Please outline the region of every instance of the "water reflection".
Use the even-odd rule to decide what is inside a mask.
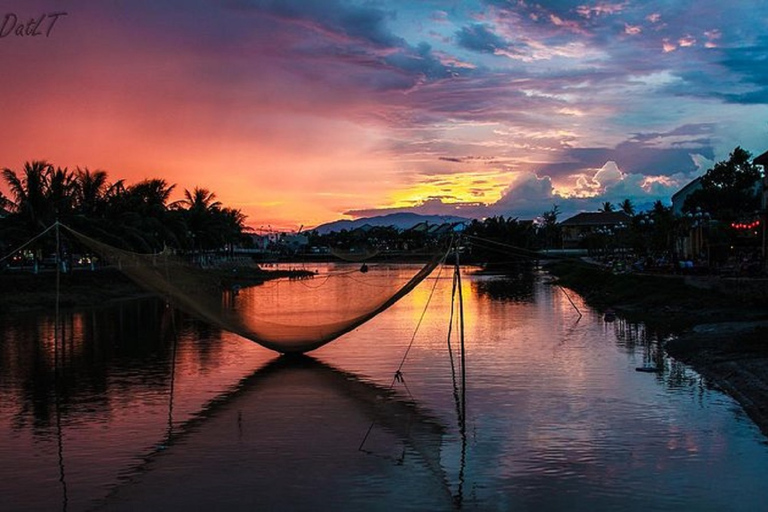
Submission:
[[[617,345],[629,355],[640,356],[643,365],[649,365],[660,370],[654,374],[656,379],[667,387],[674,389],[698,389],[701,394],[706,386],[703,378],[689,367],[681,362],[669,357],[663,348],[665,342],[671,335],[661,332],[651,331],[643,324],[628,321],[619,317],[613,322],[606,322],[606,326],[612,326]]]
[[[448,481],[440,462],[442,444],[446,429],[438,419],[413,402],[400,397],[389,388],[376,385],[307,356],[281,356],[269,362],[208,403],[190,419],[175,425],[169,435],[149,453],[141,456],[143,462],[125,472],[120,483],[99,507],[111,510],[160,509],[219,506],[222,492],[245,488],[265,508],[276,507],[294,509],[318,502],[335,509],[359,510],[364,494],[355,498],[355,493],[372,492],[385,482],[363,478],[365,468],[407,466],[415,480],[399,490],[404,493],[426,493],[418,500],[448,509],[453,499]],[[181,478],[190,489],[208,489],[201,495],[169,495],[160,491],[165,479],[177,481]],[[322,489],[322,480],[360,479],[356,489]],[[274,472],[283,482],[262,478],[265,470]],[[371,433],[358,448],[368,422]],[[239,468],[236,472],[226,470],[226,466]]]
[[[472,283],[473,290],[481,297],[486,297],[498,301],[504,301],[524,303],[531,303],[535,302],[534,286],[536,282],[536,275],[531,271],[500,275],[486,276],[473,280]]]
[[[126,377],[138,371],[142,372],[141,384],[148,389],[167,389],[172,342],[175,335],[171,327],[172,311],[159,300],[120,304],[116,308],[64,314],[58,327],[59,345],[54,344],[55,321],[52,316],[15,319],[11,324],[6,317],[0,327],[4,335],[0,340],[0,394],[6,402],[16,406],[13,424],[16,429],[31,427],[37,432],[45,434],[55,425],[57,406],[68,423],[90,422],[96,416],[110,412],[112,395],[135,383]]]
[[[450,316],[451,280],[444,271],[403,371],[407,384],[394,393],[387,388],[431,294],[431,280],[381,316],[315,353],[317,359],[282,359],[252,343],[170,311],[161,301],[145,301],[63,315],[60,365],[56,364],[51,316],[0,319],[0,493],[4,510],[87,510],[95,506],[108,510],[314,508],[382,510],[513,509],[667,510],[680,509],[762,510],[768,508],[768,495],[759,484],[768,456],[762,436],[727,396],[712,392],[694,372],[663,354],[664,335],[618,319],[608,324],[575,293],[572,298],[585,315],[579,319],[563,291],[538,281],[519,283],[516,276],[469,276],[462,281],[467,325],[467,424],[458,424],[445,334]],[[650,375],[634,371],[646,361],[659,365],[664,371]],[[498,290],[487,282],[510,280],[504,286],[529,291]],[[372,434],[358,450],[365,433],[373,424]]]

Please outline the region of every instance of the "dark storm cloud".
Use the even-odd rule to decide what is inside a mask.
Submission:
[[[633,134],[632,139],[633,141],[642,142],[646,142],[657,139],[662,139],[681,136],[688,136],[711,135],[715,127],[713,123],[700,123],[696,124],[687,124],[677,127],[672,130],[665,132],[646,132]],[[705,140],[709,139],[701,139]]]
[[[616,161],[623,171],[634,174],[665,175],[694,172],[698,169],[691,157],[692,153],[700,154],[708,159],[714,158],[714,152],[712,147],[703,147],[694,149],[686,148],[652,148],[642,144],[627,141],[614,148],[573,148],[563,151],[559,162],[539,165],[534,168],[541,175],[557,177],[567,176],[581,172],[585,169],[601,168],[607,161]]]
[[[301,21],[313,23],[322,28],[331,32],[368,42],[380,47],[397,47],[403,44],[403,39],[395,35],[387,28],[386,21],[395,14],[369,5],[357,5],[336,0],[325,0],[320,2],[297,0],[228,0],[226,6],[242,10],[253,10],[287,20]]]
[[[456,40],[460,47],[473,51],[483,53],[493,53],[497,50],[505,48],[509,45],[504,39],[492,32],[488,26],[483,24],[474,24],[464,27],[456,33]]]
[[[723,94],[723,98],[732,103],[757,104],[763,104],[768,103],[768,36],[761,36],[754,45],[735,48],[728,48],[723,50],[724,56],[720,63],[732,73],[739,83],[753,89],[745,92],[734,92]]]

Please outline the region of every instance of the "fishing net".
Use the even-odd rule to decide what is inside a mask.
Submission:
[[[362,262],[374,257],[380,253],[377,249],[368,247],[345,250],[331,247],[329,252],[335,257],[345,261],[354,262]]]
[[[422,266],[335,264],[317,265],[317,270],[274,280],[264,281],[257,268],[228,268],[204,269],[190,263],[166,250],[156,254],[138,254],[113,247],[71,229],[64,228],[83,244],[116,267],[141,286],[167,299],[177,307],[206,321],[280,353],[312,351],[356,328],[384,311],[410,292],[440,264],[442,254],[437,254]]]

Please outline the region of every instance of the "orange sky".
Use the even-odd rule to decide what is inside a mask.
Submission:
[[[224,204],[242,209],[252,226],[308,227],[353,213],[363,215],[400,211],[481,216],[503,214],[530,218],[559,203],[565,213],[592,209],[603,200],[619,201],[628,196],[641,206],[664,199],[739,144],[756,153],[767,143],[756,133],[768,113],[759,75],[733,59],[759,51],[759,27],[745,19],[737,30],[683,14],[673,5],[631,9],[619,1],[609,9],[549,8],[521,3],[514,7],[478,0],[448,9],[449,2],[424,5],[331,0],[327,4],[294,0],[273,3],[260,0],[223,7],[177,1],[120,3],[11,0],[0,13],[0,63],[4,73],[0,85],[0,166],[19,170],[25,161],[45,159],[55,165],[107,170],[113,180],[162,177],[182,190],[199,186],[213,190]],[[21,20],[53,12],[65,12],[48,36],[20,37],[8,30],[8,12]],[[616,26],[630,26],[633,30],[612,32]],[[723,63],[733,49],[731,68]]]

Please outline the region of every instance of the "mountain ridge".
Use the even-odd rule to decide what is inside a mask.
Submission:
[[[374,227],[391,226],[401,230],[410,228],[422,222],[427,222],[431,224],[440,224],[454,222],[466,222],[470,220],[469,218],[446,215],[424,215],[407,212],[397,212],[378,216],[368,217],[364,217],[352,220],[342,219],[322,224],[312,229],[319,234],[325,234],[336,231],[357,229],[367,224]]]

